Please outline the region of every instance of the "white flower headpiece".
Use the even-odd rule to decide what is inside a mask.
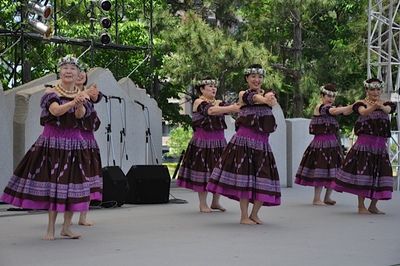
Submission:
[[[326,95],[333,96],[335,96],[336,97],[338,93],[336,90],[336,92],[330,91],[326,89],[325,90],[325,86],[321,86],[320,88],[321,92],[322,93]]]
[[[217,86],[217,84],[216,80],[208,79],[204,80],[201,80],[196,83],[200,86],[207,85],[213,85]]]
[[[260,68],[247,68],[246,70],[245,68],[244,74],[246,75],[255,74],[259,74],[264,76],[266,75],[266,71],[264,69]]]
[[[77,58],[71,55],[68,55],[58,60],[57,67],[60,67],[65,64],[72,64],[76,66],[81,70],[82,70],[82,66],[79,62]]]
[[[384,82],[380,82],[380,84],[377,80],[376,82],[374,81],[370,83],[366,82],[368,81],[366,79],[364,82],[364,88],[369,89],[380,89],[384,87],[385,85],[385,83]]]

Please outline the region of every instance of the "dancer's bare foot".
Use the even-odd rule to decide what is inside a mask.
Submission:
[[[335,205],[336,203],[336,201],[331,199],[327,199],[329,200],[324,200],[324,203],[328,205]]]
[[[255,221],[247,217],[245,218],[241,218],[240,223],[241,224],[249,225],[253,225],[257,224]]]
[[[385,213],[376,208],[369,208],[368,211],[373,214],[381,214],[381,215],[385,214]]]
[[[210,213],[213,211],[207,206],[200,206],[200,212],[205,213]]]
[[[365,208],[358,208],[358,213],[361,214],[370,214],[372,213]]]
[[[211,207],[211,209],[219,210],[223,212],[227,211],[225,210],[227,209],[223,207],[219,204],[212,204]]]
[[[56,239],[54,237],[54,233],[47,233],[42,239],[47,241],[51,240],[49,241]]]
[[[326,203],[325,203],[320,200],[314,200],[313,203],[313,205],[320,206],[326,206]]]
[[[255,224],[264,224],[264,222],[256,216],[253,217],[253,216],[248,217],[253,221],[257,223]]]
[[[95,223],[85,220],[87,221],[79,221],[78,224],[84,226],[93,226],[94,224]]]
[[[77,239],[81,237],[81,235],[78,235],[74,233],[68,228],[69,229],[62,229],[60,233],[61,236],[64,236],[69,237],[73,239]]]

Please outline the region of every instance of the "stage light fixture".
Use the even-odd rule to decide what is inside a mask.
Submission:
[[[46,20],[47,20],[50,18],[52,11],[52,7],[48,6],[44,6],[36,2],[30,1],[28,3],[28,11],[36,14],[42,17]]]
[[[101,34],[100,38],[100,42],[103,44],[109,44],[111,41],[111,37],[109,33],[105,32]]]
[[[112,9],[111,8],[112,6],[110,1],[108,0],[100,0],[99,3],[100,8],[104,11],[108,11]]]
[[[53,28],[50,26],[48,26],[41,22],[37,20],[33,19],[29,20],[28,19],[28,23],[31,28],[35,31],[39,33],[45,37],[43,38],[50,38],[53,32]]]
[[[107,17],[105,16],[100,19],[100,24],[103,28],[107,28],[107,29],[111,27],[112,23],[110,19]]]

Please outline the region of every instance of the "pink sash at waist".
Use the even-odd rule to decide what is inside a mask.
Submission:
[[[269,143],[269,133],[265,133],[260,131],[255,131],[251,128],[243,126],[240,126],[237,131],[236,134],[236,136],[238,136],[258,141],[265,143]]]
[[[44,129],[41,135],[45,137],[57,137],[73,139],[82,139],[81,129],[77,128],[63,128],[47,124],[44,124]]]
[[[317,141],[330,141],[335,140],[333,141],[337,140],[335,134],[333,133],[327,133],[325,134],[319,134],[314,136],[314,140]]]
[[[195,132],[194,133],[193,138],[197,139],[216,140],[225,140],[224,131],[225,130],[219,130],[207,131],[201,128],[196,128]]]
[[[358,144],[367,146],[371,146],[377,148],[386,148],[386,138],[384,137],[368,135],[364,134],[360,134],[357,139],[356,142]]]

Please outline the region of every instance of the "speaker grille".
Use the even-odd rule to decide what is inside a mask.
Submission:
[[[125,198],[125,203],[136,204],[144,204],[169,203],[169,195],[171,178],[167,167],[163,165],[133,165],[130,169],[126,177],[128,181],[129,186],[129,190]]]

